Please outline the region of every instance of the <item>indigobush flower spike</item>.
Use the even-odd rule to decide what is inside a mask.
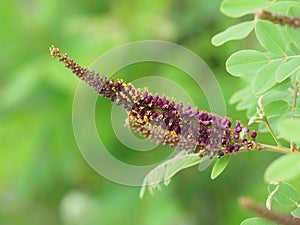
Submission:
[[[130,128],[146,138],[160,142],[165,145],[172,147],[176,146],[179,150],[184,150],[190,152],[198,153],[201,157],[207,155],[220,157],[226,154],[235,153],[244,150],[249,150],[257,148],[254,139],[256,138],[257,132],[253,130],[249,138],[249,131],[248,127],[243,127],[238,120],[232,130],[232,122],[230,118],[224,118],[212,113],[201,111],[198,108],[192,109],[190,105],[183,109],[183,103],[176,103],[164,96],[153,95],[147,90],[136,89],[132,84],[126,83],[122,80],[109,80],[106,76],[102,77],[94,71],[82,67],[78,64],[66,54],[61,55],[60,49],[51,45],[50,51],[53,58],[57,57],[68,68],[78,77],[94,89],[101,96],[109,99],[125,109],[128,113],[127,123]]]

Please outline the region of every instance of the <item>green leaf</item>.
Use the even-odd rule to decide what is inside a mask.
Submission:
[[[252,217],[254,218],[249,218],[243,221],[242,222],[240,225],[276,225],[276,224],[272,222],[262,218],[256,217]]]
[[[211,157],[208,155],[206,156],[204,156],[202,161],[199,163],[199,167],[198,168],[199,172],[201,172],[207,169],[213,161],[214,160],[209,158]]]
[[[247,86],[246,87],[235,92],[232,96],[229,101],[230,104],[234,104],[242,100],[246,97],[249,96],[249,92],[251,92],[251,89],[249,85]]]
[[[285,115],[280,115],[276,113],[274,114],[276,115],[273,115],[267,116],[267,118],[271,127],[276,127],[281,120],[285,118]],[[261,133],[265,132],[269,132],[269,130],[265,124],[266,123],[259,123],[259,130]],[[274,132],[277,137],[277,138],[281,138],[281,137],[277,130],[274,130]],[[284,109],[287,110],[288,112],[288,109]]]
[[[253,0],[249,1],[239,0],[224,0],[221,5],[221,12],[226,15],[230,17],[240,17],[247,14],[253,14],[253,11],[258,8],[262,8],[267,5],[269,1],[267,0]]]
[[[282,91],[283,89],[284,91],[291,87],[291,79],[289,78],[281,82],[276,84],[276,85],[271,88],[272,92],[274,90]]]
[[[231,55],[226,62],[226,68],[228,72],[235,76],[245,76],[254,74],[263,66],[269,62],[267,58],[264,53],[258,51],[252,50],[241,50]]]
[[[291,211],[291,215],[297,218],[300,218],[300,207],[296,208],[295,210]]]
[[[230,160],[230,155],[226,155],[222,157],[215,162],[217,163],[215,163],[211,173],[211,179],[214,180],[216,178],[224,171],[228,164]]]
[[[249,85],[245,88],[235,92],[231,98],[230,100],[230,104],[232,104],[239,103],[236,105],[236,109],[239,110],[247,110],[247,115],[248,117],[252,117],[255,113],[257,111],[255,111],[257,103],[257,99],[253,94],[251,85]]]
[[[277,183],[273,185],[276,185],[274,189],[271,191],[270,190],[268,186],[268,188],[269,194],[266,201],[266,208],[269,210],[271,210],[272,206],[272,201],[273,203],[274,196],[279,188],[279,183]]]
[[[275,54],[282,55],[284,56],[286,52],[286,45],[284,37],[280,29],[274,24],[268,21],[260,20],[256,23],[255,29],[256,35],[258,40],[263,47],[267,50]]]
[[[271,127],[276,127],[279,122],[283,119],[283,116],[267,116],[267,118]],[[259,132],[263,133],[268,132],[269,134],[269,130],[265,124],[266,123],[259,123]],[[280,136],[276,130],[274,132],[277,137],[280,138]]]
[[[236,105],[236,109],[240,111],[242,110],[246,110],[247,119],[248,118],[252,117],[256,114],[257,98],[249,98],[248,101],[244,100],[243,100]]]
[[[300,81],[300,70],[299,70],[296,75],[296,78],[299,83]]]
[[[291,185],[287,183],[280,183],[276,184],[271,184],[268,186],[268,190],[271,196],[280,204],[287,207],[295,206],[297,204],[298,198],[298,194],[295,188]]]
[[[292,28],[288,26],[286,26],[287,32],[294,45],[299,48],[300,48],[300,30],[298,29]],[[288,10],[287,14],[291,16],[299,16],[300,14],[300,7],[298,6],[291,6]]]
[[[290,102],[292,98],[290,93],[288,92],[290,91],[282,90],[278,90],[273,87],[273,88],[264,94],[263,101],[264,110],[266,114],[271,127],[276,128],[278,123],[283,119],[286,118],[286,113],[290,111]],[[267,127],[264,123],[259,123],[259,131],[262,132],[269,132],[268,128]],[[277,129],[273,130],[278,137],[280,136]],[[285,84],[286,80],[283,85],[285,86]],[[279,85],[278,88],[280,89]]]
[[[140,198],[142,198],[143,197],[146,190],[146,186],[151,194],[155,188],[159,188],[159,183],[163,181],[164,181],[165,186],[169,184],[172,177],[178,172],[183,169],[193,166],[202,162],[204,162],[210,158],[204,157],[199,157],[198,153],[193,154],[189,154],[183,151],[182,151],[172,158],[160,164],[148,173],[144,179],[140,193]]]
[[[264,106],[264,110],[266,115],[269,116],[280,116],[285,114],[289,108],[289,106],[287,102],[280,100],[276,101],[274,101],[269,103],[265,105]]]
[[[237,110],[247,110],[254,106],[255,108],[256,104],[256,101],[252,98],[250,97],[252,96],[249,92],[249,97],[248,97],[245,99],[244,99],[237,104],[236,107]]]
[[[247,21],[229,27],[224,31],[217,34],[212,38],[212,44],[216,46],[219,46],[231,40],[237,40],[242,39],[248,36],[253,29],[254,27],[254,21]]]
[[[274,182],[289,181],[293,180],[299,176],[300,174],[300,154],[298,153],[290,153],[292,154],[285,155],[277,159],[270,164],[267,168],[264,175],[264,180],[268,183]]]
[[[255,116],[256,112],[256,105],[257,99],[255,98],[256,101],[253,101],[249,108],[247,109],[246,113],[246,117],[250,119],[251,118],[254,116]]]
[[[291,42],[289,44],[289,49],[291,52],[287,55],[300,55],[300,50],[292,41],[289,35],[288,34],[288,39],[289,38]],[[288,33],[288,31],[286,32]]]
[[[277,2],[273,2],[267,6],[266,6],[265,10],[270,11],[277,14],[286,14],[286,13],[291,6],[300,6],[300,3],[296,1],[279,1]]]
[[[275,76],[278,69],[283,62],[280,60],[274,60],[262,67],[258,72],[255,78],[253,85],[253,91],[258,95],[263,93],[272,87],[276,84]]]
[[[284,139],[294,142],[298,144],[300,143],[300,119],[284,119],[279,123],[277,129],[278,127],[279,132]]]
[[[300,64],[300,56],[292,58],[289,59],[281,65],[277,71],[275,78],[275,79],[277,82],[281,82],[292,75],[295,71],[296,72],[298,68],[299,70]]]
[[[290,103],[292,98],[292,96],[290,92],[286,90],[281,90],[273,89],[275,90],[271,90],[266,93],[263,98],[263,104],[266,105],[273,102],[278,101],[286,101],[284,102]]]

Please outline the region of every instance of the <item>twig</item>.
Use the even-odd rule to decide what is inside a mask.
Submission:
[[[262,105],[262,100],[263,96],[261,96],[258,101],[258,108],[259,112],[258,113],[260,117],[259,120],[263,121],[266,125],[273,138],[277,145],[277,146],[281,148],[282,146],[275,134],[275,133],[272,128],[270,124],[264,111],[263,104]]]
[[[282,146],[275,134],[275,133],[271,127],[271,126],[266,116],[264,115],[262,118],[262,120],[266,125],[272,136],[274,140],[278,146],[278,147],[282,147]]]
[[[291,148],[287,148],[283,146],[276,146],[265,144],[260,143],[256,143],[256,148],[259,150],[268,150],[280,153],[287,154],[292,153],[290,149]],[[294,151],[296,152],[300,151],[300,150],[295,149]]]
[[[259,216],[274,222],[279,223],[283,225],[300,225],[300,219],[294,217],[288,214],[285,214],[273,211],[274,210],[268,210],[266,209],[261,205],[257,203],[252,199],[248,197],[244,197],[240,199],[239,200],[239,204],[244,208],[254,213]]]

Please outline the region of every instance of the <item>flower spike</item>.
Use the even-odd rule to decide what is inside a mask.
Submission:
[[[176,147],[180,150],[197,153],[202,157],[206,155],[220,157],[227,154],[234,153],[245,150],[251,150],[256,148],[255,140],[257,132],[253,131],[249,139],[249,129],[240,124],[237,120],[233,129],[232,122],[230,118],[221,117],[215,114],[199,110],[198,108],[192,109],[190,105],[183,109],[183,103],[176,103],[164,96],[153,95],[147,90],[136,89],[132,84],[126,83],[122,80],[109,80],[106,76],[101,77],[98,73],[82,67],[78,64],[66,54],[61,55],[60,49],[53,46],[50,47],[50,52],[53,58],[57,58],[78,77],[94,89],[101,96],[109,99],[125,109],[128,114],[127,124],[130,128],[146,138],[160,142],[171,147]]]

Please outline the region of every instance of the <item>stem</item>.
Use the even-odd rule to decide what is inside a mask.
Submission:
[[[266,206],[268,210],[271,210],[272,199],[273,200],[275,195],[280,187],[280,183],[277,183],[277,185],[274,191],[271,192],[268,197],[266,201]]]
[[[258,19],[268,20],[269,21],[275,24],[286,25],[293,28],[299,28],[300,26],[300,17],[297,17],[287,16],[283,14],[273,14],[272,12],[264,10],[265,9],[259,9],[254,12],[254,13]]]
[[[264,111],[262,100],[263,96],[261,96],[258,100],[258,108],[259,112],[258,112],[260,117],[259,120],[263,121],[266,125],[273,138],[276,143],[278,147],[282,147],[282,146],[275,134],[268,120]]]
[[[266,116],[265,117],[265,113],[261,119],[266,125],[273,138],[276,143],[278,147],[282,147],[282,146],[275,134],[272,128],[271,127],[271,126]]]
[[[268,150],[280,153],[286,154],[291,153],[290,148],[287,148],[283,146],[276,146],[265,144],[257,143],[256,146],[258,150]],[[296,150],[294,151],[300,151],[298,150],[294,149]]]
[[[254,213],[259,216],[274,222],[279,223],[283,225],[300,225],[300,219],[294,217],[288,214],[284,214],[270,210],[266,210],[264,207],[257,203],[255,201],[248,197],[244,197],[239,200],[239,204],[246,209]]]
[[[292,119],[296,118],[295,117],[295,113],[297,104],[297,100],[298,88],[299,88],[298,84],[299,84],[297,80],[296,79],[295,84],[294,97],[293,101],[292,110]],[[295,143],[291,142],[290,145],[291,150],[294,151],[295,151]]]

